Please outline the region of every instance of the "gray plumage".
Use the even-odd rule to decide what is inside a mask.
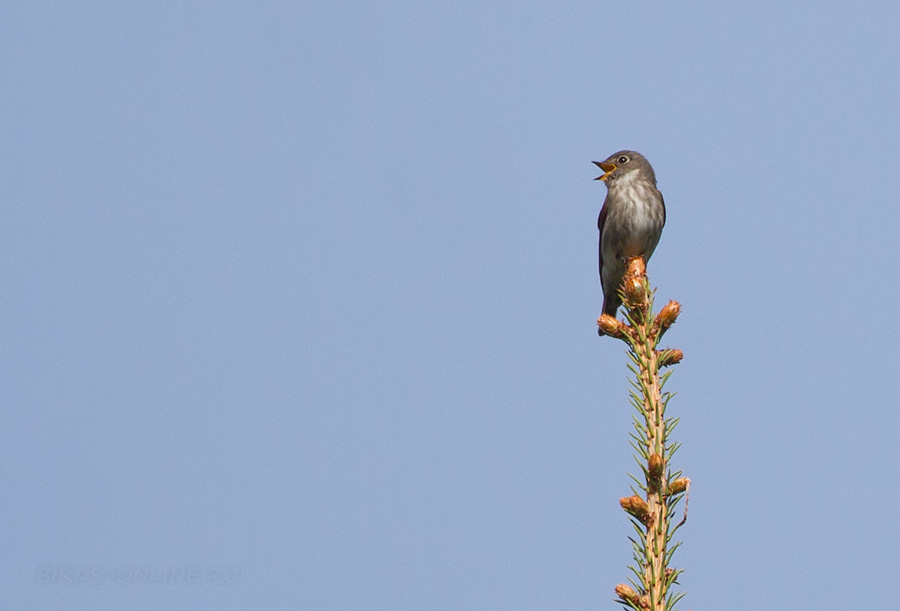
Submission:
[[[601,285],[604,295],[603,312],[615,317],[621,302],[618,292],[621,287],[627,259],[641,255],[646,262],[653,253],[660,239],[666,216],[663,196],[657,188],[655,173],[647,160],[637,152],[624,150],[616,153],[602,162],[593,162],[605,172],[597,180],[603,180],[609,189],[598,219],[599,239],[599,266]]]

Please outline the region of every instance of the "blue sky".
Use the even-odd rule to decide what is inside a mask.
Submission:
[[[670,380],[672,413],[680,416],[678,465],[694,482],[677,566],[684,568],[682,609],[816,608],[891,607],[900,539],[895,461],[900,427],[894,359],[900,324],[898,229],[900,10],[895,3],[613,4],[344,2],[34,3],[0,7],[2,222],[0,226],[1,481],[0,604],[8,609],[615,609],[612,587],[627,578],[630,527],[616,500],[628,493],[630,407],[623,344],[595,334],[601,299],[596,270],[596,217],[606,192],[590,162],[624,148],[640,150],[654,166],[668,209],[668,224],[648,270],[660,301],[679,299],[685,310],[666,340],[687,355]]]

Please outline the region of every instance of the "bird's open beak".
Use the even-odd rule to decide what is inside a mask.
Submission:
[[[617,166],[614,164],[606,162],[598,162],[594,161],[593,163],[599,167],[604,171],[604,174],[596,178],[595,180],[605,180],[609,177],[611,173],[617,169]]]

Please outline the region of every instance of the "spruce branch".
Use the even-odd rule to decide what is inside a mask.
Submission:
[[[630,435],[641,477],[630,476],[637,486],[632,488],[633,495],[620,499],[620,505],[628,513],[638,537],[631,539],[635,564],[628,567],[636,578],[630,585],[620,584],[615,587],[618,602],[627,608],[639,611],[675,611],[674,605],[685,595],[671,590],[682,570],[670,567],[671,558],[681,542],[672,542],[673,535],[686,521],[690,480],[671,468],[670,461],[680,444],[670,439],[670,435],[678,423],[678,418],[666,417],[666,409],[673,394],[662,390],[672,371],[660,375],[660,369],[679,363],[683,357],[681,350],[669,348],[657,349],[660,340],[680,314],[681,306],[677,301],[669,301],[656,315],[652,314],[654,293],[646,276],[645,264],[642,258],[630,259],[620,292],[625,308],[626,323],[604,313],[597,321],[602,333],[626,342],[629,350],[628,368],[635,375],[631,382],[630,401],[636,410],[633,420],[635,431]],[[679,501],[684,498],[684,518],[673,525]]]

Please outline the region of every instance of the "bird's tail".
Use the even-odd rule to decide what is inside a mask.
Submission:
[[[607,314],[614,317],[617,315],[618,308],[621,306],[622,302],[618,294],[614,293],[604,297],[603,308],[603,313]]]

